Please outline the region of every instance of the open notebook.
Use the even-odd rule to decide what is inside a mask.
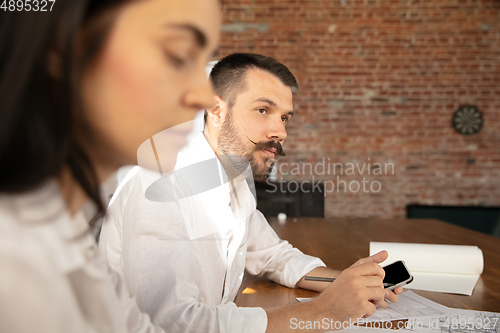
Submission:
[[[389,255],[388,259],[380,265],[384,266],[398,260],[403,260],[414,277],[414,281],[404,288],[471,295],[478,280],[483,270],[483,255],[481,250],[476,246],[429,244],[407,243],[376,242],[370,242],[370,256],[382,250],[388,251]]]

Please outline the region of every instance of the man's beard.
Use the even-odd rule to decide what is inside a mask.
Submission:
[[[280,143],[272,140],[268,141],[254,142],[247,138],[253,144],[253,148],[247,149],[238,136],[232,121],[232,110],[229,110],[227,117],[223,123],[221,129],[217,143],[219,151],[226,155],[221,158],[221,163],[227,165],[226,169],[233,169],[235,171],[225,170],[229,177],[233,178],[243,173],[250,164],[254,178],[267,178],[271,172],[275,164],[278,157],[285,156],[285,154]],[[264,163],[259,163],[254,156],[255,152],[265,149],[271,149],[276,148],[275,158],[266,158]],[[268,165],[269,160],[272,160],[272,163]],[[235,175],[230,175],[230,173],[236,173]]]

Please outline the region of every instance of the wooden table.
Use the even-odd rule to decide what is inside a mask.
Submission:
[[[286,223],[282,225],[278,223],[276,219],[271,219],[270,224],[281,238],[287,240],[305,253],[321,258],[327,266],[336,269],[344,269],[359,259],[369,255],[369,241],[390,242],[423,243],[465,245],[476,245],[483,251],[484,259],[484,271],[479,279],[472,296],[460,295],[414,290],[417,294],[449,307],[467,309],[500,312],[500,239],[481,233],[434,219],[382,220],[357,220],[313,218],[288,218]],[[296,297],[313,297],[317,292],[300,289],[290,289],[269,281],[266,277],[258,278],[246,274],[236,300],[237,306],[256,306],[267,308],[296,303]],[[252,294],[241,294],[247,286],[257,291]]]

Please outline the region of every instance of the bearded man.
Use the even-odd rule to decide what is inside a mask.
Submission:
[[[152,175],[150,171],[137,167],[130,173],[112,198],[102,229],[100,247],[112,267],[123,276],[127,289],[136,299],[141,309],[150,314],[155,323],[176,332],[289,332],[292,318],[313,321],[326,319],[346,321],[373,314],[376,306],[387,307],[384,297],[394,303],[398,296],[382,287],[383,271],[377,264],[387,257],[386,251],[361,260],[342,272],[327,268],[320,259],[306,255],[278,237],[256,206],[253,177],[266,178],[278,157],[284,156],[283,143],[287,136],[286,126],[293,116],[293,92],[298,88],[296,79],[286,66],[269,57],[253,54],[237,53],[225,57],[213,67],[210,76],[215,92],[215,105],[205,111],[205,128],[180,152],[174,171],[168,175]],[[271,309],[237,307],[233,302],[240,287],[245,269],[252,275],[266,274],[271,280],[291,288],[299,287],[323,292],[312,302]],[[337,278],[333,283],[305,281],[305,275]]]

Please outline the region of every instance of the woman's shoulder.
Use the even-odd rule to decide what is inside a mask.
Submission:
[[[4,194],[0,195],[0,228],[7,233],[18,232],[25,232],[28,237],[30,231],[35,230],[48,229],[45,227],[67,216],[67,211],[65,203],[60,193],[59,187],[55,181],[50,181],[28,192],[17,194]],[[0,235],[3,239],[3,233]]]
[[[75,298],[69,273],[85,267],[90,260],[84,257],[93,241],[89,233],[82,228],[86,224],[82,213],[72,218],[68,213],[59,193],[50,187],[19,195],[0,195],[0,266],[2,270],[0,277],[0,311],[13,314],[0,323],[0,328],[10,332],[18,331],[19,327],[30,328],[30,331],[56,332],[80,332],[85,330],[85,322]],[[30,322],[24,323],[16,311],[10,311],[10,309],[22,309],[22,314],[30,318]],[[77,235],[78,227],[86,232]],[[61,321],[62,316],[69,320]]]
[[[27,193],[15,195],[0,195],[0,255],[11,260],[21,260],[31,262],[35,265],[42,263],[63,271],[69,268],[66,263],[82,262],[75,257],[81,257],[82,249],[93,240],[89,232],[89,225],[81,212],[72,217],[67,210],[65,203],[60,193],[57,183],[51,182],[35,190]]]
[[[47,236],[47,228],[45,224],[36,225],[24,219],[22,213],[17,205],[18,202],[11,197],[0,197],[0,259],[1,267],[8,268],[8,273],[11,275],[25,276],[21,273],[28,271],[35,275],[43,273],[50,265],[50,245]]]

